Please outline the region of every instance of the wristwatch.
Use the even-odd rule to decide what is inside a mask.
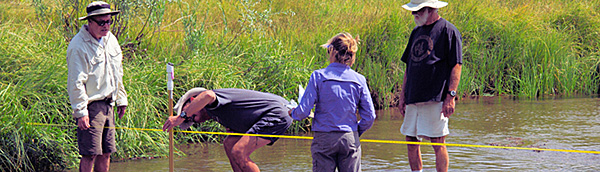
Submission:
[[[179,117],[184,119],[184,122],[188,122],[193,121],[193,120],[195,116],[196,115],[188,116],[187,115],[185,112],[186,111],[182,111],[180,115],[179,116]]]
[[[448,91],[448,93],[451,97],[455,97],[456,95],[456,91],[452,90]]]

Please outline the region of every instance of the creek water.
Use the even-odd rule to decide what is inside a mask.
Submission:
[[[534,147],[552,149],[600,151],[600,98],[573,98],[538,100],[516,100],[499,97],[481,97],[477,99],[466,98],[457,102],[456,111],[450,118],[449,126],[451,134],[447,137],[447,143],[475,145],[493,145],[517,147]],[[450,167],[449,171],[600,171],[600,154],[524,150],[489,148],[457,147],[449,147]],[[312,160],[310,152],[311,140],[293,139],[280,139],[272,146],[266,146],[254,152],[251,157],[263,171],[312,171]],[[221,144],[215,143],[204,143],[177,146],[189,156],[175,158],[175,171],[232,171]],[[362,142],[362,171],[410,171],[406,150],[406,145],[386,143],[368,143]],[[363,135],[360,139],[393,140],[404,141],[404,136],[398,132],[404,118],[393,108],[379,111],[374,126]],[[168,171],[169,164],[167,158],[147,160],[134,160],[111,163],[111,171]],[[435,156],[432,146],[421,145],[424,171],[435,171]]]

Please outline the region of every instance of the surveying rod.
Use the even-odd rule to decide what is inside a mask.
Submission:
[[[173,85],[174,73],[174,65],[171,63],[167,63],[167,68],[166,66],[167,74],[167,87],[169,99],[169,103],[168,108],[169,106],[168,114],[169,112],[169,117],[174,115],[173,114],[173,91],[174,83]],[[173,137],[173,127],[169,132],[169,171],[172,172],[174,171],[174,158]]]

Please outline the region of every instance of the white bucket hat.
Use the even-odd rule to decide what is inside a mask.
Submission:
[[[183,107],[182,107],[185,102],[192,97],[199,95],[202,92],[207,90],[205,88],[197,87],[198,88],[194,88],[186,92],[178,101],[174,107],[174,112],[176,112],[175,116],[181,114]],[[189,128],[194,122],[193,121],[189,121],[181,124],[178,126],[183,130],[185,130]]]
[[[120,11],[119,10],[115,11],[111,11],[110,9],[110,5],[108,3],[101,1],[97,1],[90,3],[86,8],[87,16],[81,17],[80,16],[79,20],[84,20],[91,16],[108,15],[112,15],[110,16],[120,13]]]
[[[445,7],[449,3],[437,0],[411,0],[411,2],[402,6],[404,8],[410,11],[417,11],[424,7],[439,8]]]

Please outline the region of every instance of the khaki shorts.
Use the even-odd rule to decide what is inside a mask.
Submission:
[[[94,101],[88,105],[89,119],[91,127],[86,130],[77,129],[77,137],[79,149],[79,153],[82,155],[101,155],[105,153],[112,153],[116,152],[115,134],[114,123],[114,115],[113,108],[108,101]]]
[[[448,123],[448,118],[443,116],[441,112],[442,108],[443,102],[429,101],[431,102],[424,102],[406,105],[406,109],[403,123],[401,129],[401,133],[407,136],[417,137],[420,139],[424,136],[431,138],[441,137],[449,134]]]

